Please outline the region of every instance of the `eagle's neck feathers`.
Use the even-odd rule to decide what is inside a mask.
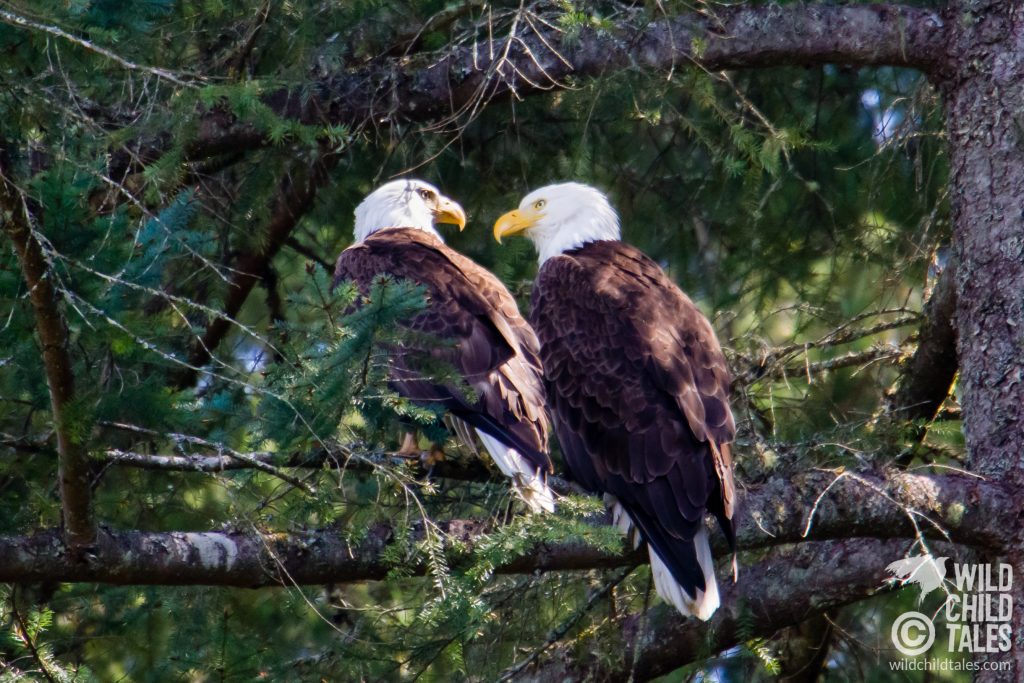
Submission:
[[[435,228],[432,216],[425,206],[418,202],[414,203],[394,201],[377,200],[372,195],[355,209],[355,224],[354,235],[356,242],[361,242],[377,231],[388,228],[409,228],[422,230],[434,236],[443,242],[443,238]]]
[[[562,222],[547,222],[528,233],[535,243],[538,253],[538,261],[541,266],[549,259],[563,253],[580,247],[591,242],[620,239],[620,230],[618,217],[612,208],[605,203],[582,208]]]

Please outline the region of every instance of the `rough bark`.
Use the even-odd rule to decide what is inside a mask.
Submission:
[[[513,94],[518,97],[550,91],[551,85],[565,85],[568,79],[593,77],[623,69],[663,70],[695,64],[711,70],[772,66],[829,64],[908,66],[931,72],[940,66],[947,33],[944,21],[933,11],[901,5],[768,5],[756,6],[720,6],[660,21],[630,20],[609,32],[584,27],[571,42],[561,33],[547,28],[536,33],[526,22],[517,21],[509,35],[448,50],[427,60],[385,59],[355,70],[323,76],[314,88],[282,89],[269,94],[264,101],[280,115],[313,125],[383,126],[404,122],[433,122],[466,118],[492,98]],[[224,111],[211,111],[204,117],[199,135],[187,144],[186,157],[196,159],[266,144],[263,134],[249,126],[240,125]],[[143,161],[154,158],[154,149],[136,148],[131,155]],[[114,165],[126,165],[130,157],[126,153]],[[167,146],[166,139],[148,146]]]
[[[950,76],[942,84],[950,149],[951,196],[957,275],[957,324],[960,373],[959,387],[970,468],[1019,491],[1024,484],[1024,367],[1021,362],[1024,345],[1024,212],[1020,198],[1024,197],[1024,127],[1020,116],[1024,97],[1024,7],[1021,3],[986,0],[957,1],[950,45]],[[1010,654],[1017,670],[1012,674],[983,672],[978,677],[985,680],[1010,680],[1024,673],[1024,582],[1016,581],[1013,613],[1015,640]],[[1006,549],[1003,557],[1013,565],[1016,577],[1024,576],[1024,539],[1019,538]]]
[[[748,485],[736,517],[741,546],[751,548],[785,542],[797,542],[806,536],[825,538],[878,534],[881,525],[888,525],[888,534],[910,536],[917,531],[934,536],[940,527],[960,542],[990,549],[999,549],[1013,536],[1004,525],[1017,520],[1006,488],[977,478],[957,474],[931,475],[893,471],[883,473],[831,471],[812,471],[787,477],[780,474],[764,483]],[[230,455],[152,455],[120,450],[108,450],[100,459],[111,464],[149,470],[211,473],[252,468],[255,461],[277,468],[343,469],[348,472],[372,472],[382,468],[399,469],[419,477],[469,481],[506,481],[503,476],[487,469],[480,460],[439,462],[426,469],[422,463],[388,453],[353,453],[342,447],[287,456],[262,452],[246,453],[243,458]],[[579,492],[574,484],[559,477],[549,477],[549,485],[559,494]]]
[[[35,327],[42,354],[42,359],[48,388],[59,459],[58,474],[65,538],[68,546],[76,552],[89,546],[95,538],[95,529],[91,509],[91,472],[86,451],[82,443],[72,434],[70,413],[75,395],[74,378],[67,325],[59,304],[60,299],[42,249],[32,230],[24,203],[17,189],[6,175],[6,169],[0,168],[0,206],[4,230],[14,246],[35,317]]]
[[[971,31],[960,31],[954,50],[961,53],[956,76],[944,85],[950,141],[952,202],[958,270],[957,278],[960,379],[967,445],[972,465],[983,474],[1000,477],[1017,486],[1024,485],[1024,453],[1019,439],[1024,430],[1024,378],[1020,360],[1024,342],[1024,219],[1021,202],[1024,192],[1024,133],[1019,116],[1024,96],[1024,9],[1015,3],[973,2],[964,5],[974,24]]]
[[[308,98],[284,89],[270,95],[267,102],[282,114],[305,122],[360,123],[368,120],[423,121],[454,115],[483,94],[488,98],[511,93],[521,96],[549,91],[551,85],[568,77],[585,78],[629,68],[660,70],[695,64],[711,70],[759,66],[812,65],[829,63],[902,65],[929,71],[942,55],[944,23],[934,12],[898,5],[844,6],[815,5],[791,6],[766,5],[758,7],[717,7],[702,14],[690,13],[667,20],[626,23],[617,30],[605,32],[584,28],[571,43],[554,31],[535,33],[520,22],[511,29],[518,41],[498,38],[494,44],[457,48],[426,66],[404,70],[391,60],[359,71],[326,77],[321,84],[324,97]]]
[[[720,652],[752,638],[773,636],[778,629],[802,622],[812,615],[869,597],[882,589],[886,575],[883,558],[900,557],[906,548],[900,541],[859,540],[812,543],[774,553],[766,560],[743,570],[741,582],[722,586],[723,605],[709,622],[680,618],[675,611],[663,605],[652,608],[646,628],[635,614],[621,624],[622,643],[637,643],[641,650],[635,661],[631,646],[627,646],[621,657],[609,657],[604,649],[586,651],[582,654],[568,645],[558,648],[518,679],[535,683],[552,683],[577,680],[606,681],[649,680],[707,656],[707,652]]]
[[[889,401],[887,407],[893,419],[901,421],[930,421],[935,417],[950,391],[957,369],[956,331],[953,320],[956,308],[956,266],[954,262],[944,269],[924,310],[925,317],[920,329],[917,349],[904,365],[900,385]],[[919,437],[926,431],[921,427]]]
[[[335,584],[384,579],[395,566],[381,557],[394,536],[391,526],[377,525],[368,530],[360,541],[348,544],[339,528],[296,533],[261,533],[253,531],[179,532],[100,531],[87,564],[68,559],[59,531],[45,531],[29,537],[0,537],[0,583],[49,581],[106,583],[120,585],[202,585],[248,587]],[[620,555],[602,553],[580,543],[541,548],[498,569],[498,573],[525,573],[564,570],[574,570],[637,565],[641,560],[640,554]],[[459,541],[460,551],[449,554],[453,563],[463,562],[475,539],[490,527],[482,520],[453,520],[438,525],[452,542]],[[427,570],[422,557],[409,556],[412,567],[402,564],[402,575],[424,575]],[[413,543],[423,539],[422,523],[407,531]]]
[[[340,530],[330,529],[300,533],[260,533],[255,531],[173,532],[101,531],[87,564],[69,558],[57,531],[44,532],[30,537],[0,537],[0,583],[46,581],[128,584],[264,586],[268,585],[338,583],[385,578],[391,567],[381,556],[394,534],[388,525],[377,525],[358,543],[347,544]],[[1000,547],[1017,513],[1002,486],[976,478],[952,474],[936,476],[895,472],[886,478],[865,473],[840,477],[828,472],[814,472],[787,479],[781,477],[744,495],[736,515],[738,544],[741,549],[758,549],[785,544],[862,537],[915,539],[918,535],[989,551]],[[578,543],[543,545],[497,570],[506,573],[589,569],[636,565],[646,561],[646,553],[608,554]],[[490,528],[485,520],[454,520],[440,525],[459,544],[450,556],[453,563],[465,562],[476,538]],[[721,557],[729,552],[717,533],[713,551]],[[422,539],[422,526],[411,529],[412,541]],[[422,563],[414,571],[424,573]]]

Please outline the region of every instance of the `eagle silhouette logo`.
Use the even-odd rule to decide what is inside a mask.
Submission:
[[[934,557],[929,554],[902,559],[889,564],[886,569],[892,576],[894,581],[898,580],[901,587],[912,583],[917,585],[922,590],[917,602],[920,603],[928,593],[942,586],[946,575],[946,565],[947,557]]]

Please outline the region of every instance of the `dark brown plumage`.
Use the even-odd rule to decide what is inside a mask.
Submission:
[[[693,539],[703,528],[705,511],[713,513],[732,545],[734,541],[732,518],[734,495],[730,447],[736,429],[728,402],[730,376],[711,324],[654,261],[635,248],[615,240],[592,241],[544,261],[534,287],[531,320],[540,339],[549,404],[554,426],[572,476],[588,489],[613,495],[691,598],[705,589],[705,575]]]
[[[414,228],[389,228],[378,231],[344,251],[337,260],[334,283],[350,279],[366,294],[375,277],[383,274],[421,284],[427,289],[428,307],[404,324],[410,329],[443,340],[454,340],[454,345],[407,346],[392,350],[391,382],[397,391],[416,402],[441,403],[452,415],[521,454],[542,476],[551,470],[547,441],[548,419],[546,413],[537,338],[528,323],[520,315],[514,298],[493,274],[447,246],[433,234]],[[462,388],[430,380],[417,366],[416,357],[426,353],[453,366],[474,390],[478,400],[470,402]],[[501,456],[492,452],[496,462]]]

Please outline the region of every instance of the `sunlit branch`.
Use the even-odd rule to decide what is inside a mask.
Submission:
[[[112,61],[127,70],[146,73],[163,78],[178,85],[187,86],[194,86],[195,84],[185,80],[177,74],[166,69],[138,64],[127,59],[118,54],[91,41],[74,35],[56,26],[42,23],[0,8],[0,21],[7,24],[46,34],[53,37],[61,39]]]
[[[923,319],[920,314],[905,315],[866,327],[857,327],[853,323],[872,317],[896,311],[882,311],[858,316],[817,340],[764,349],[758,352],[756,360],[741,354],[735,362],[739,367],[733,379],[733,387],[749,385],[759,380],[790,378],[804,376],[809,380],[815,375],[846,367],[865,365],[882,360],[897,359],[903,356],[901,346],[876,344],[864,351],[852,351],[830,359],[812,361],[805,355],[811,350],[835,348],[888,331],[915,324]],[[792,359],[802,353],[806,356],[803,362]]]
[[[58,529],[27,537],[0,537],[0,583],[47,581],[125,584],[263,586],[268,585],[342,583],[386,578],[393,567],[385,550],[395,537],[392,526],[379,523],[350,544],[338,528],[286,533],[247,531],[173,532],[101,531],[86,564],[68,558]],[[737,511],[739,549],[759,549],[786,544],[862,537],[899,538],[919,542],[947,541],[989,550],[1000,548],[1014,532],[1015,506],[1001,484],[961,474],[930,475],[895,472],[887,476],[815,471],[787,479],[779,477],[745,495]],[[646,562],[646,553],[609,554],[581,543],[543,544],[496,569],[500,573],[526,573],[631,566]],[[449,560],[457,566],[471,560],[474,543],[493,528],[491,520],[466,519],[441,522],[435,527],[447,535]],[[411,555],[404,561],[412,574],[423,575],[427,570],[424,558]],[[422,522],[416,522],[400,534],[414,544],[423,538]],[[713,549],[720,558],[729,552],[718,534]]]
[[[902,356],[902,352],[899,346],[891,345],[879,345],[862,352],[852,352],[830,359],[791,365],[783,368],[778,368],[769,375],[777,378],[786,376],[791,377],[803,375],[809,378],[819,374],[850,367],[860,367],[884,360],[895,360]]]

